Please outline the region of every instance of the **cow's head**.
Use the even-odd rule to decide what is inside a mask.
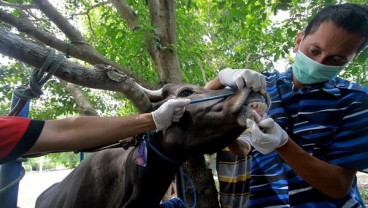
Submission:
[[[246,128],[246,118],[252,118],[258,121],[265,115],[270,103],[268,95],[266,96],[260,94],[249,90],[248,87],[238,91],[232,96],[188,105],[183,116],[179,122],[174,124],[163,132],[163,141],[151,141],[158,144],[168,156],[180,160],[185,160],[198,155],[208,153],[212,153],[220,150],[228,145],[238,137]],[[195,85],[185,84],[178,85],[168,84],[161,89],[156,91],[145,91],[156,108],[169,99],[174,98],[186,98],[194,100],[225,94],[234,93],[233,89],[209,90]],[[178,156],[183,158],[177,158]]]

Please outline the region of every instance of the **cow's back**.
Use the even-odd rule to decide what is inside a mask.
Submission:
[[[133,147],[126,150],[120,148],[118,149],[110,149],[94,153],[89,156],[62,181],[53,185],[42,193],[38,198],[35,207],[38,208],[47,208],[54,207],[61,208],[106,207],[119,207],[125,196],[124,190],[128,184],[125,184],[126,177],[130,177],[125,163],[127,157],[131,157]]]

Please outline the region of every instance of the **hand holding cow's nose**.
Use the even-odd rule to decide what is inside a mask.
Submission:
[[[226,86],[237,86],[239,90],[240,89],[243,89],[244,85],[250,88],[254,91],[260,91],[260,93],[265,94],[266,94],[266,84],[265,77],[261,74],[255,71],[248,69],[236,69],[226,68],[222,70],[221,70],[219,74],[219,79],[221,83],[222,84]]]
[[[265,119],[260,121],[258,125],[257,125],[255,121],[251,119],[247,119],[247,126],[251,131],[252,134],[251,139],[251,143],[253,147],[261,153],[263,154],[267,154],[282,146],[286,144],[289,138],[288,134],[271,118],[267,118]],[[263,128],[263,130],[262,131],[259,127]]]
[[[178,99],[171,99],[166,102],[160,106],[157,110],[153,111],[152,114],[153,119],[156,126],[156,131],[159,131],[167,128],[171,126],[172,122],[178,122],[183,115],[185,111],[185,106],[189,104],[191,100],[187,99],[180,98]]]

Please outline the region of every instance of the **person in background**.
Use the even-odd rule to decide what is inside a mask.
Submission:
[[[58,151],[70,151],[81,150],[111,144],[123,139],[155,129],[158,131],[168,128],[172,123],[180,120],[185,110],[185,106],[190,103],[190,99],[171,99],[164,103],[156,110],[151,113],[146,113],[137,115],[122,117],[78,117],[55,120],[38,120],[19,117],[5,116],[0,117],[0,164],[12,161],[25,154]]]
[[[368,36],[368,10],[366,6],[355,4],[338,4],[325,7],[313,17],[303,32],[299,33],[296,38],[294,50],[296,56],[292,66],[283,73],[275,71],[262,74],[248,69],[225,69],[220,72],[218,77],[211,81],[212,89],[237,85],[240,90],[243,84],[262,92],[266,89],[273,101],[268,113],[269,117],[257,123],[252,120],[247,120],[247,125],[252,134],[250,141],[254,149],[252,153],[252,163],[248,207],[365,207],[357,187],[356,171],[368,172],[368,88],[337,76],[360,52],[367,48]]]
[[[219,184],[219,188],[220,204],[222,208],[235,208],[246,207],[248,201],[249,195],[250,178],[251,164],[251,154],[247,154],[251,151],[250,139],[251,133],[249,129],[247,129],[238,137],[236,141],[227,147],[220,151],[216,152],[216,167]]]

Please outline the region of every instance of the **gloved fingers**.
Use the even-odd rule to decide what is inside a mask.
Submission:
[[[176,106],[174,109],[174,113],[177,114],[183,114],[185,111],[185,107],[183,106]]]
[[[185,111],[185,110],[184,106],[188,105],[190,103],[190,99],[184,99],[181,98],[177,99],[171,99],[162,104],[158,109],[152,112],[152,116],[155,124],[156,126],[156,131],[159,131],[167,128],[171,125],[173,120],[178,121],[179,121]]]
[[[248,119],[250,118],[246,119],[246,124],[248,129],[249,128],[252,134],[252,139],[256,134],[256,138],[258,136],[262,136],[260,135],[264,133],[259,129],[259,127],[256,122],[252,119]]]
[[[265,145],[273,143],[273,141],[266,136],[267,137],[261,137],[260,139],[256,140],[257,143],[261,145]]]
[[[267,129],[273,128],[275,125],[275,121],[271,118],[269,117],[265,119],[260,121],[258,125],[260,127]]]
[[[183,111],[179,113],[175,113],[173,116],[173,119],[171,120],[179,121],[180,119],[183,115],[185,111]]]
[[[173,122],[179,122],[182,116],[173,116],[172,121]]]
[[[190,99],[182,98],[177,98],[175,99],[171,99],[166,102],[168,106],[172,107],[173,108],[179,107],[183,107],[189,104],[190,104],[191,100]]]
[[[262,87],[260,90],[260,93],[265,96],[267,95],[267,93],[266,89]]]
[[[221,70],[219,74],[219,80],[221,84],[231,86],[235,85],[239,88],[237,89],[243,89],[245,85],[246,86],[254,91],[259,91],[263,94],[266,94],[266,84],[265,77],[261,74],[255,71],[248,69],[236,69],[226,68],[222,70]]]
[[[261,74],[260,73],[257,80],[257,84],[254,85],[258,88],[256,89],[254,90],[256,91],[260,91],[261,93],[265,93],[266,84],[265,77]]]
[[[180,120],[183,115],[185,111],[185,107],[175,107],[173,116],[172,121],[176,122],[180,121]]]
[[[260,91],[262,94],[266,94],[266,87],[267,85],[265,77],[262,75],[260,78],[261,87]]]
[[[248,70],[244,70],[244,72],[242,74],[244,80],[247,87],[252,88],[253,88],[255,83],[253,82],[256,81],[255,78],[254,74],[252,70],[246,69]]]
[[[235,85],[236,85],[238,89],[243,89],[244,87],[245,81],[243,77],[241,76],[237,76],[239,77],[236,77],[235,81]]]
[[[185,109],[180,110],[182,111],[174,112],[173,117],[182,117],[185,111]]]
[[[246,124],[248,128],[252,131],[253,129],[258,128],[258,127],[255,121],[251,119],[247,118],[246,120]]]
[[[234,70],[230,68],[224,68],[226,69],[222,69],[219,73],[219,77],[218,75],[219,80],[221,83],[221,84],[230,86],[234,84],[235,83],[233,83],[237,73],[236,70]]]
[[[260,91],[260,92],[265,91],[266,84],[265,79],[265,77],[261,74],[257,72],[252,71],[248,76],[250,76],[247,78],[252,80],[252,85],[248,85],[251,87],[252,87],[253,91],[257,92]]]
[[[245,73],[242,74],[243,76],[244,81],[246,86],[250,88],[254,91],[259,91],[259,87],[258,80],[259,79],[256,74],[252,73],[251,70],[246,70]]]

